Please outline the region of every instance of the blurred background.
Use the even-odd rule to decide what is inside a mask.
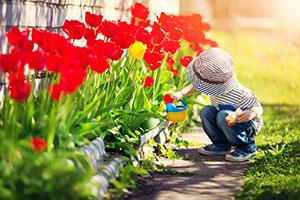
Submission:
[[[73,19],[84,20],[84,15],[87,10],[96,13],[101,13],[106,19],[120,19],[127,20],[130,16],[130,7],[136,2],[142,2],[150,8],[151,12],[151,18],[155,18],[162,11],[168,14],[182,15],[196,13],[200,13],[203,17],[204,21],[208,22],[212,25],[212,29],[209,33],[209,37],[217,41],[220,47],[231,53],[235,63],[235,69],[240,81],[253,90],[261,101],[265,104],[300,104],[300,28],[300,1],[296,0],[196,0],[82,0],[20,0],[16,1],[6,0],[0,1],[0,33],[1,53],[7,52],[7,42],[5,38],[5,32],[15,25],[21,28],[39,28],[48,29],[52,31],[59,31],[60,27],[63,23],[65,19]]]

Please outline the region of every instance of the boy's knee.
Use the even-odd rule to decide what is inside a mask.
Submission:
[[[222,110],[218,112],[216,121],[218,126],[221,128],[222,126],[227,125],[225,118],[227,117],[230,112],[231,111]]]
[[[215,115],[216,111],[214,107],[212,106],[205,106],[202,110],[201,108],[200,115],[201,120],[210,119],[208,118],[213,118]]]

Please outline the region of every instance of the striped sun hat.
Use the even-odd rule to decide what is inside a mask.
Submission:
[[[238,86],[238,81],[233,71],[233,62],[231,56],[225,51],[219,48],[209,48],[201,53],[200,55],[191,62],[187,68],[187,76],[189,80],[197,91],[201,92],[208,95],[220,95],[228,92],[233,89],[237,84]]]

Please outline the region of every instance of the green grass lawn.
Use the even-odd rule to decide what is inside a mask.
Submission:
[[[238,32],[228,33],[216,31],[211,36],[218,41],[220,47],[225,49],[231,53],[234,60],[236,72],[240,81],[246,86],[252,89],[264,107],[264,127],[258,135],[256,139],[258,147],[258,155],[252,160],[249,168],[246,174],[246,180],[242,191],[236,195],[235,199],[286,199],[300,199],[300,55],[300,48],[286,41],[283,37],[279,37],[271,33],[247,32]]]

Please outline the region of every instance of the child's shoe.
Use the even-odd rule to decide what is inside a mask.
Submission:
[[[204,147],[199,148],[198,151],[201,154],[211,156],[220,156],[225,155],[231,152],[231,147],[221,147],[214,144],[209,144],[211,145],[208,145]]]
[[[250,152],[246,150],[236,149],[236,150],[229,154],[228,154],[225,156],[225,160],[233,162],[242,162],[247,161],[251,158],[256,155],[256,151]]]

